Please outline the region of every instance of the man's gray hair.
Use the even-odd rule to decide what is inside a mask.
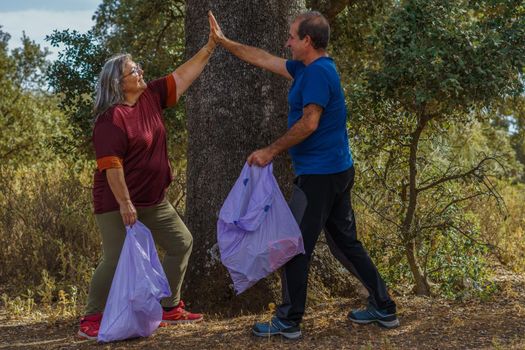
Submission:
[[[115,55],[106,61],[100,73],[96,88],[96,93],[94,109],[95,120],[101,114],[111,107],[124,101],[124,94],[122,90],[121,83],[122,75],[123,77],[124,66],[127,61],[132,59],[131,55],[123,53]]]

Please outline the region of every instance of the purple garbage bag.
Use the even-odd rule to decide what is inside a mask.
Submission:
[[[158,327],[162,319],[162,308],[160,304],[161,299],[171,295],[169,284],[158,257],[151,233],[147,227],[138,221],[131,227],[126,227],[127,232],[104,311],[98,336],[98,341],[106,342],[138,337],[146,337],[152,334]]]
[[[239,177],[225,201],[220,211],[217,227],[217,238],[222,262],[231,275],[236,293],[240,294],[260,280],[279,268],[296,255],[304,252],[303,239],[297,223],[281,192],[274,176],[272,163],[263,168],[245,164]]]

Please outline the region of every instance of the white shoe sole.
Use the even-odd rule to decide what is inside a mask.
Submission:
[[[378,322],[381,325],[386,328],[394,328],[399,326],[400,324],[399,319],[395,318],[397,319],[391,321],[375,320],[359,320],[348,317],[350,318],[348,319],[355,323],[362,324],[369,324],[374,322]]]
[[[273,333],[273,334],[258,332],[252,329],[253,334],[259,337],[270,337],[276,335],[280,335],[288,339],[296,339],[300,338],[302,334],[301,331],[293,332],[285,332]]]
[[[182,324],[197,323],[203,321],[203,316],[202,318],[193,320],[162,320],[161,322],[171,325]]]
[[[85,339],[90,340],[97,340],[97,337],[90,336],[86,334],[79,330],[77,333],[77,337],[78,336]]]

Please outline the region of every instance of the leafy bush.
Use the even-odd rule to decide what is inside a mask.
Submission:
[[[0,185],[3,189],[0,199],[0,245],[5,248],[0,251],[0,259],[3,263],[3,267],[0,271],[0,284],[23,290],[42,283],[43,271],[56,280],[56,290],[67,290],[71,285],[85,293],[100,251],[100,241],[92,213],[90,186],[86,186],[89,170],[85,164],[74,165],[60,160],[44,164],[36,164],[15,169],[2,167]]]

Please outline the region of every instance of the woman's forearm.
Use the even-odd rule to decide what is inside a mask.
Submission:
[[[173,72],[177,87],[177,100],[189,87],[200,74],[201,74],[209,60],[215,48],[215,44],[208,42],[204,47],[200,49],[197,53]]]
[[[109,186],[117,201],[119,205],[119,209],[125,226],[132,225],[136,222],[137,218],[137,213],[135,208],[130,198],[128,188],[126,184],[125,179],[123,168],[111,168],[106,170],[106,175],[108,182]]]
[[[125,180],[123,168],[111,168],[106,170],[106,175],[108,182],[109,186],[117,201],[120,204],[127,201],[131,201],[128,189]]]

